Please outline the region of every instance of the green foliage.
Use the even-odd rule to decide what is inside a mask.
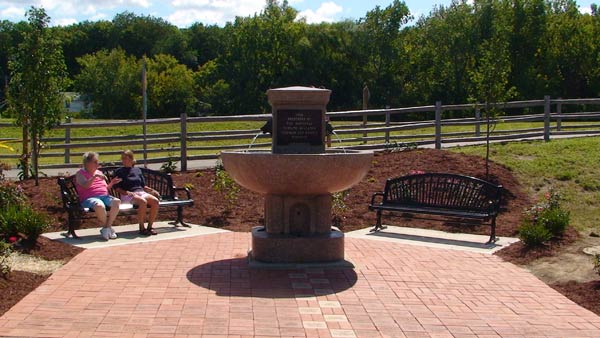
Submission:
[[[600,276],[600,254],[597,254],[592,257],[593,262],[594,268],[593,268]]]
[[[7,278],[11,271],[11,267],[8,262],[8,259],[12,251],[11,245],[7,243],[0,239],[0,276],[4,278],[5,279]]]
[[[334,91],[328,109],[333,110],[352,110],[360,107],[362,87],[367,83],[371,93],[370,108],[432,104],[440,99],[444,104],[465,103],[469,98],[486,103],[483,93],[503,85],[520,99],[540,98],[544,95],[569,98],[597,96],[600,91],[600,71],[597,65],[600,52],[600,24],[596,6],[591,15],[579,11],[576,2],[559,0],[541,1],[453,1],[447,6],[436,6],[411,25],[407,25],[412,16],[404,2],[395,0],[386,7],[375,6],[359,19],[330,23],[308,24],[287,1],[269,0],[259,14],[237,18],[221,27],[193,23],[189,28],[179,29],[163,19],[124,12],[116,15],[112,21],[84,22],[64,27],[53,27],[49,30],[62,44],[70,76],[86,83],[78,86],[98,106],[92,106],[94,116],[134,118],[140,117],[140,59],[144,56],[153,61],[160,54],[173,57],[177,65],[167,71],[149,71],[149,90],[156,90],[149,98],[151,116],[177,116],[176,111],[191,111],[211,115],[258,113],[268,111],[264,92],[270,88],[293,85],[324,86]],[[0,79],[8,74],[7,64],[11,50],[17,50],[26,25],[0,22]],[[105,63],[92,72],[79,60],[120,49],[124,56]],[[100,97],[110,97],[112,91],[115,105],[108,114],[101,106],[111,104]],[[195,84],[190,87],[190,72]],[[173,82],[180,75],[181,83]]]
[[[40,234],[42,234],[49,224],[49,220],[46,215],[37,212],[27,205],[10,205],[6,208],[0,210],[0,233],[4,233],[7,236],[16,236],[23,233],[25,240],[31,243],[35,243]]]
[[[345,201],[349,194],[349,190],[345,190],[332,194],[332,212],[337,215],[343,213],[347,208],[346,202]]]
[[[168,161],[162,164],[160,168],[161,171],[165,173],[172,173],[176,172],[177,168],[176,161],[171,157],[169,157]]]
[[[234,205],[237,200],[240,190],[239,186],[231,177],[224,168],[220,160],[215,167],[215,177],[212,182],[212,186],[214,190],[218,192],[223,196],[227,203],[227,207],[230,208]]]
[[[82,71],[75,78],[74,86],[76,90],[86,94],[86,101],[91,104],[91,113],[94,118],[141,118],[141,65],[134,56],[128,56],[123,49],[114,49],[110,51],[102,50],[92,54],[85,55],[77,59]]]
[[[538,246],[551,239],[553,234],[545,227],[541,224],[533,222],[527,221],[519,228],[519,239],[528,247],[533,247]]]
[[[7,181],[0,180],[0,210],[4,210],[11,205],[23,205],[26,200],[22,187],[11,182]]]
[[[545,210],[539,215],[538,222],[544,226],[552,235],[557,237],[562,236],[566,228],[569,224],[570,220],[570,212],[566,211],[559,208],[551,208]]]
[[[560,202],[562,198],[554,189],[550,189],[550,191],[544,195],[544,199],[525,211],[525,217],[523,225],[519,229],[519,236],[527,246],[532,246],[539,245],[553,237],[558,237],[562,236],[570,221],[570,213],[562,209]]]
[[[173,56],[163,54],[159,54],[148,60],[148,96],[153,99],[149,100],[148,113],[148,117],[152,117],[179,116],[183,113],[191,114],[196,112],[198,107],[197,91],[195,85],[194,72],[178,62]]]
[[[17,125],[22,126],[31,140],[32,148],[32,166],[37,184],[38,174],[38,157],[41,147],[40,143],[42,138],[47,131],[59,123],[64,109],[64,98],[62,92],[68,85],[68,79],[60,42],[51,35],[48,26],[50,19],[43,9],[32,7],[27,12],[29,23],[22,36],[23,40],[18,46],[13,57],[8,64],[11,75],[8,94],[9,111],[16,117]]]

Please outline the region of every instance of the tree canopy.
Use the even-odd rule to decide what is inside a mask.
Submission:
[[[222,27],[197,23],[187,28],[178,28],[162,19],[125,12],[117,15],[110,21],[84,22],[68,26],[50,28],[51,33],[60,40],[69,75],[74,81],[71,89],[84,93],[93,102],[91,116],[130,118],[139,116],[141,100],[141,59],[148,57],[149,117],[176,116],[182,112],[218,115],[251,114],[268,111],[265,93],[269,88],[294,85],[323,86],[333,90],[329,110],[356,109],[360,107],[363,85],[368,85],[371,94],[370,107],[429,105],[438,100],[447,103],[465,103],[482,84],[474,82],[492,48],[501,48],[506,65],[501,79],[517,99],[540,98],[545,95],[568,98],[591,97],[600,95],[600,17],[596,5],[591,6],[591,14],[581,13],[573,0],[454,0],[449,6],[436,6],[427,14],[415,19],[404,2],[396,0],[384,8],[377,6],[358,19],[331,23],[309,24],[298,17],[298,11],[284,1],[268,0],[260,14],[238,18]],[[0,25],[0,75],[8,75],[9,50],[15,50],[27,24],[2,21]]]

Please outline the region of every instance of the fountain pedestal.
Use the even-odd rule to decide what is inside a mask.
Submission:
[[[256,261],[270,263],[330,263],[344,260],[344,233],[331,226],[332,194],[349,188],[362,180],[371,165],[372,152],[344,150],[326,151],[324,146],[325,126],[325,109],[331,90],[302,87],[291,87],[269,90],[267,94],[273,110],[273,142],[272,151],[230,151],[220,153],[225,168],[236,182],[248,189],[265,195],[265,227],[253,227],[251,258]]]

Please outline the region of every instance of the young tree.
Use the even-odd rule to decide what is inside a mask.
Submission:
[[[507,42],[502,40],[498,37],[494,37],[489,40],[484,41],[480,48],[480,54],[479,63],[475,69],[469,73],[473,85],[472,92],[472,99],[476,102],[483,102],[485,107],[486,125],[486,178],[489,178],[490,136],[495,126],[496,120],[501,112],[498,106],[499,103],[508,101],[515,93],[514,87],[509,87],[508,79],[511,71]]]
[[[50,20],[43,8],[32,7],[26,13],[29,23],[23,34],[23,41],[18,47],[9,63],[9,68],[11,76],[8,92],[9,109],[16,118],[16,123],[24,128],[24,142],[29,138],[31,142],[32,171],[38,186],[40,141],[46,131],[58,124],[64,109],[64,98],[62,92],[68,81],[62,50],[58,42],[49,34],[48,27]],[[24,173],[28,178],[29,165],[27,161],[27,151],[24,146],[23,156],[25,160]]]

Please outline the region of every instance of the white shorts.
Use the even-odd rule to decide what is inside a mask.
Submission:
[[[134,204],[132,203],[134,196],[126,195],[125,195],[121,195],[120,198],[123,203],[125,203]],[[152,196],[152,195],[144,191],[134,191],[136,192],[132,192],[137,196],[139,196],[145,199],[147,195],[148,196]]]

